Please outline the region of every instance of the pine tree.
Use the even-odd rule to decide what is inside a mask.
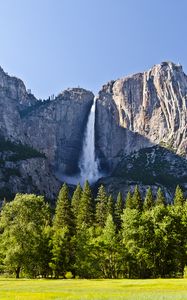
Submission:
[[[51,261],[49,265],[53,271],[55,278],[58,278],[59,276],[64,274],[69,268],[70,261],[70,257],[71,257],[69,252],[71,251],[70,242],[70,237],[68,228],[66,227],[54,229],[53,234],[51,238],[50,244],[52,247],[51,251],[52,255],[52,257]]]
[[[132,195],[130,191],[128,191],[125,201],[125,208],[129,208],[132,209],[133,207],[132,199]]]
[[[139,266],[137,263],[140,258],[143,254],[144,252],[140,246],[139,233],[139,231],[141,227],[141,213],[139,210],[126,208],[123,212],[122,219],[122,228],[121,232],[122,236],[122,242],[127,251],[128,255],[127,262],[127,277],[132,279],[133,273],[137,275],[139,271]],[[137,260],[137,255],[139,255],[138,259]],[[139,254],[141,251],[140,255]]]
[[[182,190],[178,184],[175,191],[174,201],[174,205],[177,206],[183,206],[184,202],[185,202],[185,198]]]
[[[53,222],[53,226],[55,230],[60,229],[66,227],[69,229],[72,228],[72,217],[70,203],[68,186],[64,183],[60,191],[58,196],[56,205],[55,214]]]
[[[112,215],[109,214],[106,220],[105,225],[103,231],[103,239],[104,243],[109,244],[113,243],[115,242],[114,246],[116,246],[116,227],[113,220]]]
[[[77,224],[78,228],[81,228],[84,223],[84,226],[91,227],[89,226],[93,225],[94,213],[94,205],[92,193],[90,186],[88,181],[86,181],[84,186],[80,202],[79,207],[79,209],[77,217]]]
[[[151,187],[150,186],[147,190],[143,206],[144,210],[151,210],[154,205],[154,200]]]
[[[107,217],[109,214],[112,215],[113,218],[114,214],[114,200],[112,195],[109,195],[107,205]]]
[[[121,228],[121,218],[123,211],[123,201],[121,192],[119,192],[117,198],[117,200],[115,204],[115,208],[114,213],[116,226],[118,230]]]
[[[161,205],[165,206],[166,205],[166,201],[163,193],[160,187],[159,187],[157,191],[157,194],[155,204],[156,206]]]
[[[99,188],[96,200],[96,221],[99,226],[103,228],[105,225],[106,220],[107,216],[107,209],[108,197],[105,189],[103,185],[102,184]]]
[[[52,259],[50,265],[54,273],[55,277],[61,275],[66,271],[68,266],[71,259],[71,239],[74,232],[73,223],[73,217],[69,195],[69,191],[68,187],[66,183],[64,183],[59,193],[57,201],[53,223],[53,232],[51,240],[51,244],[52,248],[51,251],[52,255]]]
[[[98,245],[98,253],[97,257],[99,264],[99,269],[103,272],[102,277],[111,278],[117,278],[121,271],[123,267],[123,261],[125,260],[124,255],[125,253],[124,248],[125,248],[119,240],[119,236],[116,232],[116,228],[112,215],[108,214],[106,221],[104,229],[103,227],[103,232],[100,237],[100,242]]]
[[[137,210],[141,211],[143,207],[143,203],[139,189],[137,185],[136,184],[132,198],[132,207],[133,209],[137,209]]]
[[[71,204],[73,214],[75,221],[76,222],[78,214],[80,201],[81,199],[82,193],[82,189],[80,184],[78,184],[73,194]]]

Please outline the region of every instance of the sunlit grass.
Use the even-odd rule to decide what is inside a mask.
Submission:
[[[13,279],[5,279],[0,278],[0,300],[58,300],[62,299],[75,300],[149,300],[187,300],[187,279],[173,279],[129,280],[43,280],[45,279],[37,280],[31,280],[21,279],[17,280]]]

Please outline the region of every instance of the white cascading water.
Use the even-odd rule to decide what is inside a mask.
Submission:
[[[84,183],[86,179],[87,180],[91,183],[95,182],[100,176],[99,171],[99,165],[95,155],[95,116],[96,100],[96,96],[94,99],[93,105],[92,105],[88,119],[84,136],[82,153],[79,164],[80,172],[81,183]]]

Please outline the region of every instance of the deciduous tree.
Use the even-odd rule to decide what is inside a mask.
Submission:
[[[40,267],[43,261],[43,250],[49,246],[45,244],[46,239],[44,233],[45,228],[49,225],[50,220],[49,207],[44,201],[44,197],[30,194],[17,194],[13,201],[4,205],[1,212],[0,224],[1,232],[1,251],[4,256],[4,264],[8,271],[12,271],[16,274],[16,278],[19,278],[20,272],[24,270],[24,272],[32,276],[38,275]]]

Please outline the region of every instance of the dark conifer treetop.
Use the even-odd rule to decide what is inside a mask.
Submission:
[[[185,198],[182,190],[179,185],[177,185],[174,197],[174,205],[179,206],[183,206],[184,202],[185,202]]]
[[[107,203],[107,216],[110,214],[113,218],[114,215],[114,199],[112,195],[109,195]]]
[[[99,188],[98,193],[96,199],[96,222],[99,226],[104,227],[107,218],[108,206],[108,196],[103,185],[102,184]]]
[[[86,181],[84,186],[80,201],[78,214],[77,215],[77,225],[80,229],[84,223],[87,227],[88,227],[92,225],[94,220],[94,204],[92,192],[88,181]]]
[[[77,220],[77,218],[79,210],[80,200],[82,196],[82,189],[80,184],[78,184],[73,194],[71,202],[72,211],[75,219],[75,223]]]
[[[69,193],[68,187],[66,183],[64,183],[60,191],[58,196],[57,201],[54,219],[53,224],[54,228],[59,229],[67,226],[68,228],[72,227],[72,218],[70,202]]]
[[[132,199],[132,195],[130,191],[129,190],[126,196],[125,203],[125,208],[129,208],[132,209],[133,207]]]
[[[135,186],[134,192],[132,198],[132,208],[136,209],[140,211],[142,210],[143,206],[143,202],[138,186]]]
[[[154,205],[154,199],[151,188],[150,186],[147,190],[143,206],[144,210],[151,210]]]
[[[165,206],[166,204],[166,200],[164,195],[161,189],[162,188],[158,188],[158,189],[156,197],[155,205],[161,205]]]
[[[121,225],[122,219],[121,221],[121,216],[123,212],[124,205],[122,197],[122,194],[119,192],[117,196],[117,200],[115,204],[114,217],[118,231],[121,227]]]

